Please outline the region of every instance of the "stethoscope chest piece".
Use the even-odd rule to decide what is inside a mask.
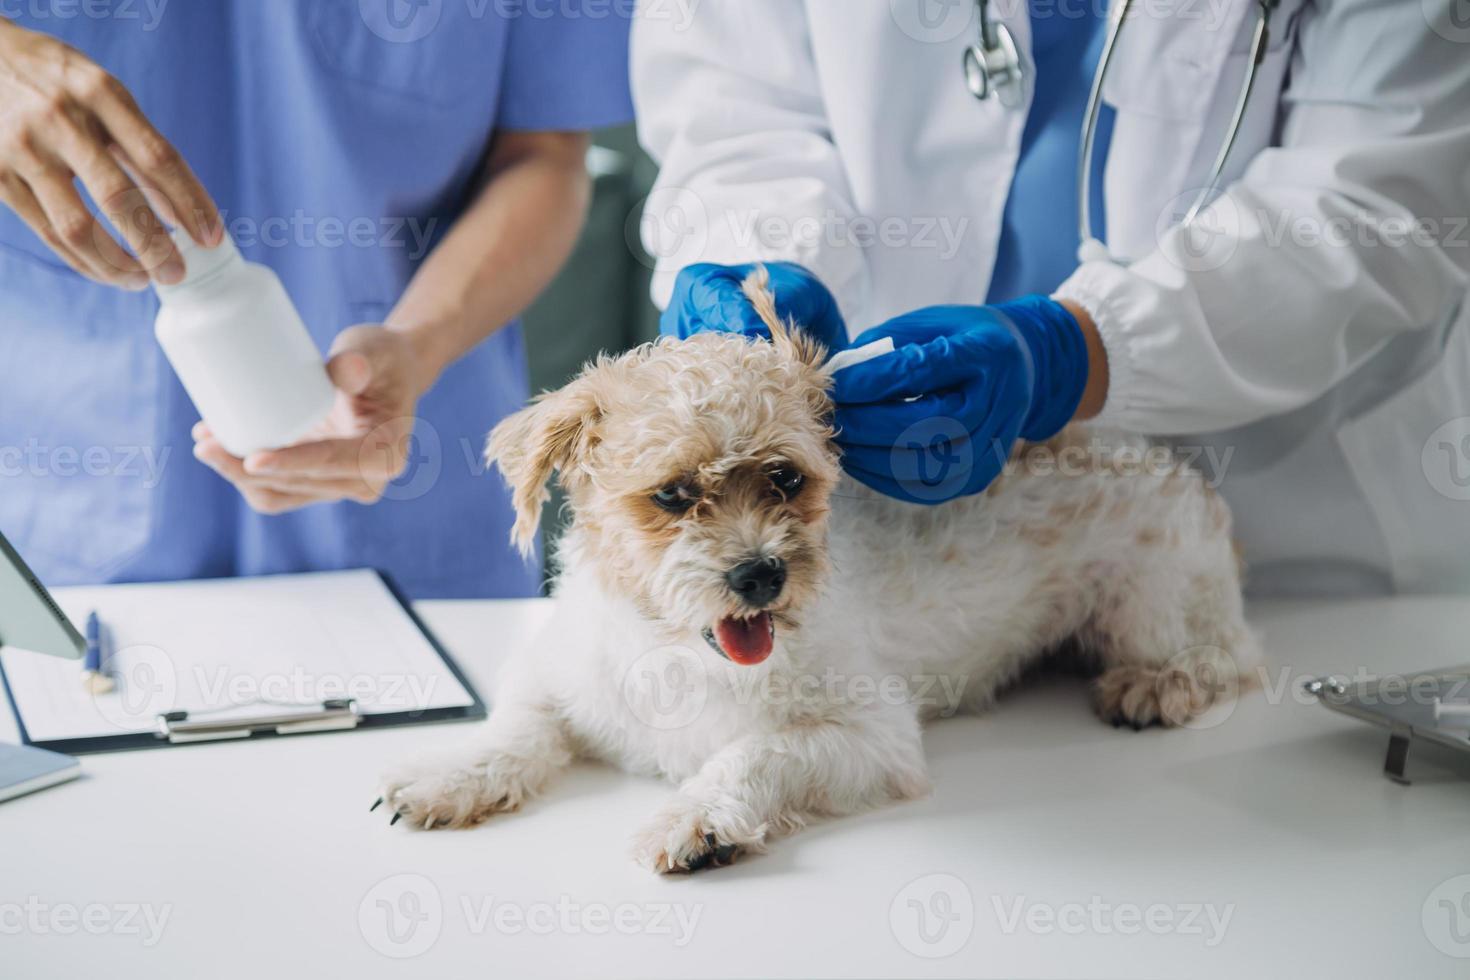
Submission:
[[[965,50],[963,62],[967,86],[976,99],[984,101],[995,95],[1004,107],[1015,108],[1023,103],[1023,73],[1021,60],[1011,32],[1002,24],[984,23],[980,41],[971,45]]]

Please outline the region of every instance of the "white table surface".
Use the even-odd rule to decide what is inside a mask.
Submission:
[[[581,765],[526,810],[467,832],[412,833],[367,810],[384,761],[467,737],[466,727],[442,725],[88,756],[82,780],[0,805],[0,975],[10,980],[99,976],[212,977],[832,976],[1445,978],[1470,976],[1470,950],[1470,876],[1470,826],[1470,782],[1421,761],[1413,787],[1399,787],[1380,775],[1385,733],[1291,698],[1252,693],[1217,726],[1200,731],[1112,730],[1090,715],[1081,681],[1056,676],[1027,684],[985,716],[941,721],[926,735],[935,788],[932,799],[813,827],[764,856],[692,878],[656,879],[629,861],[626,839],[670,789],[599,766]],[[1396,600],[1255,605],[1251,619],[1266,635],[1274,680],[1334,672],[1411,670],[1464,662],[1470,600]],[[525,642],[551,607],[538,603],[424,603],[425,616],[486,693],[495,663]]]

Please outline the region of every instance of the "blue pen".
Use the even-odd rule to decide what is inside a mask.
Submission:
[[[83,675],[84,684],[95,694],[111,692],[114,688],[111,678],[102,672],[102,649],[101,636],[102,630],[99,617],[94,610],[89,616],[86,624],[85,635],[86,646]]]
[[[100,635],[100,621],[95,611],[90,613],[86,623],[85,633],[86,647],[84,669],[89,672],[99,672],[101,664]]]

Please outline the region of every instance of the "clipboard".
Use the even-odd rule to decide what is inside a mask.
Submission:
[[[487,718],[487,706],[466,675],[389,576],[376,569],[178,583],[122,585],[53,590],[57,600],[74,618],[83,605],[107,601],[115,610],[154,605],[201,606],[216,610],[237,606],[241,617],[254,616],[256,631],[298,626],[313,635],[302,643],[338,636],[336,653],[347,659],[379,642],[397,646],[405,666],[443,684],[444,697],[415,700],[411,690],[398,711],[380,693],[311,698],[228,698],[218,705],[198,706],[197,696],[185,707],[163,701],[146,704],[115,731],[66,734],[59,716],[72,708],[77,719],[85,710],[71,704],[73,692],[105,716],[107,696],[85,692],[75,663],[37,657],[27,651],[0,651],[0,682],[24,744],[74,755],[451,721],[475,721]],[[226,652],[202,661],[223,672],[250,658]],[[219,637],[237,651],[249,645],[237,636],[241,623]],[[188,700],[199,693],[186,683],[176,683],[175,696]],[[344,597],[345,609],[319,608],[312,602],[330,603],[333,596]],[[107,615],[108,627],[120,626],[126,612]],[[294,663],[291,654],[275,650],[276,664]],[[152,621],[168,623],[168,613],[153,608]],[[203,651],[174,651],[182,662]],[[131,637],[153,635],[143,625]],[[317,678],[333,679],[327,668]],[[122,665],[123,652],[111,651]],[[148,660],[133,661],[135,671]]]

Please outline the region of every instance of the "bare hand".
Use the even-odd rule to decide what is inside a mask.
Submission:
[[[243,460],[226,452],[204,423],[194,426],[195,455],[235,485],[253,509],[265,514],[277,514],[314,504],[346,500],[370,505],[382,498],[385,488],[407,468],[417,402],[433,381],[421,357],[405,335],[374,324],[352,327],[338,336],[326,369],[338,391],[337,401],[323,426],[303,443],[276,451],[257,453]]]
[[[176,149],[148,121],[124,86],[83,54],[47,34],[26,30],[0,17],[0,198],[66,263],[88,279],[139,291],[148,285],[150,274],[166,285],[182,279],[185,264],[165,231],[164,222],[184,228],[199,245],[214,246],[222,236],[221,218],[212,200]],[[86,207],[73,182],[77,179],[130,248],[130,254]]]

